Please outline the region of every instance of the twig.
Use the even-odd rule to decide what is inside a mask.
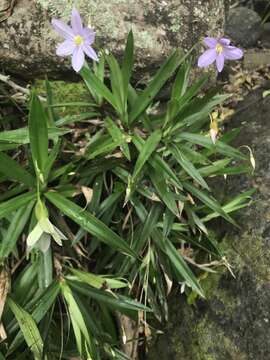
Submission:
[[[14,81],[10,80],[10,76],[5,76],[7,75],[0,74],[0,81],[6,84],[15,90],[20,92],[28,96],[30,96],[31,93],[29,89],[21,86],[15,83]],[[39,96],[39,99],[42,101],[46,101],[46,98]]]

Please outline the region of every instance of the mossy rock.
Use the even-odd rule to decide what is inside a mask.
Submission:
[[[80,103],[92,103],[93,101],[88,90],[83,82],[67,82],[59,80],[53,80],[49,82],[52,91],[54,104]],[[66,106],[62,107],[58,107],[58,113],[59,115],[63,114],[67,115],[80,114],[89,111],[91,107],[75,106]],[[42,96],[46,97],[46,86],[44,80],[35,80],[35,88],[38,94]]]
[[[170,319],[164,330],[164,334],[153,341],[147,360],[270,360],[270,170],[269,166],[270,136],[269,116],[270,112],[270,97],[262,98],[262,90],[256,90],[247,97],[239,106],[234,117],[229,123],[229,127],[241,127],[241,132],[235,146],[248,145],[253,149],[256,162],[256,170],[253,176],[237,176],[224,184],[223,190],[233,195],[252,187],[257,189],[251,206],[238,213],[236,219],[240,226],[240,230],[233,229],[230,225],[224,223],[220,236],[225,237],[223,242],[228,260],[232,267],[235,278],[227,271],[214,276],[208,275],[207,300],[197,300],[194,305],[189,305],[178,293],[173,295],[170,304]],[[222,189],[220,182],[218,187]]]
[[[21,0],[16,3],[12,15],[5,21],[0,24],[0,37],[1,41],[0,56],[0,66],[7,71],[19,74],[24,77],[29,78],[40,76],[46,73],[51,77],[63,78],[74,73],[71,69],[70,59],[65,60],[55,55],[56,46],[61,40],[52,28],[50,21],[53,16],[68,21],[70,17],[71,10],[74,5],[79,9],[86,25],[91,25],[96,31],[97,35],[95,45],[97,49],[103,48],[108,49],[120,58],[122,56],[128,32],[132,29],[134,33],[136,49],[136,71],[141,77],[150,73],[162,62],[174,48],[190,49],[196,42],[206,35],[218,36],[223,33],[225,13],[224,0],[176,0],[164,1],[142,0],[113,0],[109,1],[81,0]]]

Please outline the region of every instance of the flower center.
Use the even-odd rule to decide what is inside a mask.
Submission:
[[[221,54],[223,51],[223,46],[222,45],[218,43],[216,46],[216,50],[218,54]]]
[[[74,41],[77,46],[82,45],[84,41],[83,37],[79,35],[78,35],[74,37]]]

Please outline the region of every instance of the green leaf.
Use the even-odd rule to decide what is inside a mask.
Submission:
[[[229,213],[236,211],[244,207],[248,206],[251,200],[251,196],[253,195],[256,190],[255,189],[251,189],[237,196],[231,200],[226,204],[222,206],[223,211],[228,214]],[[219,216],[220,215],[216,212],[215,212],[205,216],[202,220],[205,222],[207,222]]]
[[[179,209],[178,209],[174,195],[170,190],[165,178],[164,177],[163,173],[158,172],[153,169],[151,170],[150,168],[149,175],[151,180],[153,184],[156,189],[159,196],[172,213],[176,215],[178,218],[179,214]]]
[[[180,140],[185,140],[194,144],[200,145],[208,149],[210,149],[214,152],[215,150],[223,155],[238,159],[242,159],[246,160],[247,158],[246,156],[236,149],[220,141],[217,141],[214,145],[210,138],[202,135],[184,132],[182,132],[177,135],[177,139]]]
[[[4,153],[0,151],[0,173],[2,173],[6,175],[9,179],[18,181],[32,188],[35,184],[35,178],[15,161],[10,157]]]
[[[188,174],[199,184],[204,188],[208,190],[210,190],[207,184],[203,178],[200,173],[194,166],[185,156],[180,150],[179,147],[175,146],[171,146],[170,149],[174,157],[177,161]]]
[[[172,92],[171,99],[175,99],[178,100],[185,94],[188,84],[190,70],[191,66],[191,62],[186,61],[181,65],[176,76],[172,90]]]
[[[3,259],[7,258],[14,248],[18,239],[22,232],[29,218],[32,208],[34,204],[34,201],[32,201],[26,206],[24,206],[16,211],[15,215],[13,216],[10,224],[5,235],[4,236],[0,244],[0,261]]]
[[[140,152],[135,165],[134,170],[132,177],[132,182],[135,182],[137,178],[142,170],[143,167],[157,147],[161,139],[162,135],[161,131],[158,129],[152,133],[144,143],[140,150]]]
[[[4,217],[13,211],[16,210],[21,207],[28,204],[30,202],[36,198],[36,193],[34,192],[28,192],[24,194],[23,194],[6,201],[1,203],[0,206],[0,219]]]
[[[236,225],[235,221],[228,215],[226,213],[222,208],[221,206],[213,197],[209,196],[204,192],[198,189],[194,186],[188,182],[184,182],[183,184],[186,189],[193,195],[199,199],[201,201],[208,207],[216,212],[225,219],[234,225]]]
[[[134,63],[134,43],[133,34],[132,30],[131,30],[128,35],[127,41],[125,49],[123,61],[122,65],[123,85],[125,100],[126,103],[128,92],[128,88]]]
[[[153,238],[158,246],[166,253],[170,260],[176,271],[180,276],[179,280],[181,281],[183,279],[186,281],[189,286],[201,296],[204,297],[203,291],[195,276],[186,263],[182,256],[179,252],[170,241],[163,242],[158,230],[155,230],[153,234]]]
[[[29,121],[29,133],[31,153],[35,167],[37,176],[41,180],[42,180],[41,176],[43,176],[44,170],[47,162],[48,154],[48,138],[47,117],[43,108],[41,102],[35,92],[33,92],[30,104]]]
[[[110,69],[110,75],[111,87],[113,92],[114,98],[117,104],[118,113],[122,115],[122,116],[125,114],[126,108],[124,91],[123,80],[122,72],[118,63],[114,56],[111,54],[106,56],[106,60],[109,65]]]
[[[92,112],[87,112],[74,115],[67,115],[62,118],[58,119],[55,123],[56,126],[60,127],[64,125],[74,124],[74,123],[87,121],[92,118],[96,118],[101,115],[97,112],[96,112],[90,111]]]
[[[136,255],[129,246],[127,242],[120,237],[103,223],[94,216],[88,212],[56,192],[47,192],[45,195],[51,203],[55,205],[59,209],[67,216],[70,218],[84,229],[108,245],[121,251],[126,254],[133,256],[137,256]]]
[[[42,320],[54,303],[59,293],[60,288],[58,282],[54,281],[38,298],[34,298],[32,303],[26,305],[26,310],[31,313],[31,315],[35,322],[38,323]],[[19,332],[9,347],[9,353],[14,352],[21,344],[23,340],[22,332]],[[8,331],[12,332],[16,330],[18,326],[14,326],[11,328],[8,327]]]
[[[88,159],[93,159],[100,155],[104,155],[110,153],[119,146],[121,146],[123,142],[123,138],[118,140],[117,142],[113,141],[112,142],[111,136],[110,136],[106,134],[101,136],[91,143],[90,143],[85,152],[84,156]]]
[[[62,280],[60,284],[62,293],[65,299],[68,306],[69,313],[71,320],[76,341],[78,349],[81,355],[83,355],[83,343],[82,334],[87,344],[91,345],[90,338],[85,322],[79,307],[74,298],[71,290],[67,284],[66,281]]]
[[[35,360],[43,360],[43,342],[37,326],[32,316],[21,307],[12,300],[10,296],[9,298],[8,296],[7,303],[11,310],[14,314],[18,322],[22,332],[25,340],[28,346],[32,352],[34,356]]]
[[[98,289],[102,288],[104,286],[108,287],[107,286],[111,289],[118,289],[128,287],[128,282],[123,279],[115,278],[111,278],[105,275],[98,275],[91,273],[70,268],[70,271],[76,276],[78,280]]]
[[[169,116],[169,120],[173,120],[180,112],[185,105],[194,97],[207,81],[207,75],[204,75],[186,91],[184,95],[175,99],[174,97],[172,100],[172,104],[170,104],[169,109],[170,114],[167,116]],[[193,106],[192,112],[193,114],[197,112],[195,110]],[[179,119],[178,124],[182,122]],[[174,91],[178,91],[177,87]]]
[[[87,284],[84,284],[80,282],[75,281],[67,280],[68,284],[77,292],[92,298],[97,301],[105,304],[113,309],[116,309],[120,311],[144,311],[151,312],[151,309],[142,304],[127,297],[122,295],[114,295],[104,290],[97,289],[92,287]]]
[[[126,134],[123,133],[113,121],[111,118],[107,117],[105,120],[105,125],[112,138],[115,143],[121,143],[121,145],[120,146],[125,156],[129,161],[131,160],[130,155],[129,146],[128,148],[127,140],[128,138]]]
[[[154,169],[158,172],[164,174],[163,176],[166,176],[171,182],[174,185],[179,189],[181,190],[183,188],[181,183],[178,178],[174,172],[166,162],[156,153],[153,156],[149,158],[149,162]],[[141,152],[145,142],[139,135],[133,135],[132,140],[138,151]]]
[[[167,60],[161,67],[152,80],[145,90],[139,95],[131,109],[129,116],[129,120],[130,124],[134,122],[142,113],[148,106],[163,86],[167,81],[173,74],[179,65],[183,62],[187,55],[183,55],[179,50],[176,50]]]
[[[57,157],[60,150],[61,144],[62,144],[61,139],[59,139],[50,152],[44,171],[44,176],[46,181],[48,179],[50,172]]]
[[[113,95],[107,87],[103,83],[88,67],[84,66],[80,71],[80,74],[84,80],[86,84],[91,93],[93,91],[99,96],[106,99],[113,107],[115,110],[119,110],[118,109],[117,103]]]
[[[168,257],[175,270],[179,281],[184,281],[195,291],[201,296],[204,297],[203,291],[197,279],[186,263],[183,257],[175,247],[170,241],[162,241],[162,236],[158,230],[155,230],[152,237],[155,242]]]
[[[29,132],[27,127],[26,127],[18,129],[0,132],[0,141],[4,141],[9,143],[13,143],[16,145],[8,144],[0,144],[0,150],[2,145],[4,146],[2,150],[8,150],[8,145],[12,148],[14,148],[20,145],[27,144],[30,142],[29,136]],[[53,139],[58,136],[61,136],[71,131],[68,129],[61,129],[56,127],[54,128],[48,128],[48,135],[49,139]]]
[[[48,119],[49,120],[48,124],[53,127],[56,120],[56,116],[55,112],[53,108],[53,100],[54,98],[52,88],[50,82],[49,82],[47,77],[46,77],[45,81],[46,93],[47,103]]]
[[[182,97],[180,97],[179,102],[179,106],[180,108],[187,103],[196,95],[197,95],[200,90],[206,83],[208,79],[208,75],[203,75],[193,84],[188,89]]]

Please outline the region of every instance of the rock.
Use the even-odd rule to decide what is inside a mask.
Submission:
[[[235,42],[241,46],[248,48],[256,45],[261,33],[261,19],[259,15],[254,11],[245,7],[238,7],[230,10],[229,13],[225,29],[226,34]]]
[[[152,0],[99,0],[77,0],[76,5],[82,14],[86,24],[90,24],[96,29],[97,35],[96,48],[108,48],[119,57],[122,53],[128,31],[132,28],[134,32],[136,49],[137,68],[147,71],[161,63],[174,47],[188,49],[192,46],[203,36],[207,34],[217,36],[223,32],[224,6],[224,0],[169,0],[158,1]],[[66,74],[71,72],[69,59],[65,61],[55,55],[56,44],[61,40],[51,27],[50,22],[52,17],[59,17],[68,21],[74,0],[19,0],[16,4],[12,15],[5,21],[0,24],[0,37],[1,41],[0,56],[0,66],[5,70],[29,78],[43,75],[47,73],[51,76],[66,78]]]
[[[257,69],[262,67],[266,67],[270,65],[270,50],[268,49],[249,49],[245,51],[244,62],[244,68],[249,69]]]
[[[254,9],[257,13],[263,17],[266,13],[269,6],[269,1],[267,0],[253,0],[253,5]]]
[[[266,48],[270,48],[270,23],[268,22],[262,25],[262,32],[260,38],[261,45]],[[270,57],[268,63],[270,64]],[[270,9],[269,10],[270,12]]]
[[[207,300],[197,300],[195,306],[188,305],[181,297],[179,293],[174,294],[169,305],[171,317],[163,335],[151,347],[147,360],[266,360],[270,359],[270,209],[270,164],[269,160],[270,146],[270,129],[269,125],[270,103],[270,96],[263,98],[261,89],[250,94],[237,109],[236,114],[230,122],[230,128],[241,127],[241,133],[235,145],[248,145],[253,149],[256,161],[256,170],[253,177],[241,176],[235,176],[228,186],[223,185],[223,189],[230,193],[238,194],[245,189],[255,187],[257,190],[252,205],[237,214],[237,220],[242,229],[236,231],[227,225],[224,229],[226,255],[233,268],[236,278],[232,277],[229,272],[209,276],[202,284],[206,290]],[[269,83],[265,89],[270,88]]]

